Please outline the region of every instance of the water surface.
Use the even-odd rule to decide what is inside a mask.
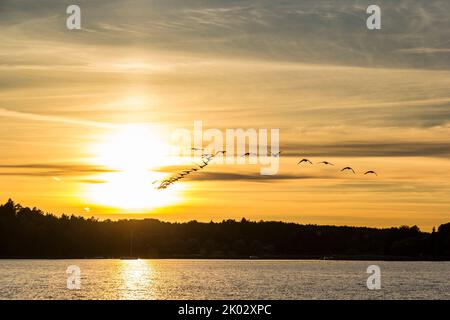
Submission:
[[[450,262],[319,261],[315,260],[133,260],[100,260],[0,260],[0,299],[450,299]],[[367,289],[366,282],[368,275],[366,271],[369,265],[379,265],[382,272],[381,283],[383,289],[374,291]],[[78,265],[81,270],[81,290],[68,290],[66,268],[71,265]]]

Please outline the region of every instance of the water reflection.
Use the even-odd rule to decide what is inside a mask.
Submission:
[[[137,259],[135,260],[120,260],[120,272],[124,286],[120,296],[121,299],[153,299],[155,294],[153,287],[153,281],[154,271],[149,260],[143,260]]]
[[[450,299],[450,284],[447,277],[450,272],[450,262],[401,262],[379,261],[284,260],[280,261],[268,260],[121,260],[106,259],[89,260],[0,260],[0,299],[195,299],[388,299]],[[382,290],[368,290],[366,286],[367,274],[367,265],[378,264],[383,271],[382,282]],[[68,265],[78,265],[82,272],[82,281],[81,290],[67,290],[66,285],[66,269]]]

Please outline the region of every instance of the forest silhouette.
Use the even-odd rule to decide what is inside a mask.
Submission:
[[[52,214],[44,213],[40,209],[24,207],[9,200],[0,207],[0,258],[119,258],[124,257],[159,258],[304,258],[351,259],[416,260],[450,260],[450,223],[444,224],[430,233],[421,231],[417,226],[381,229],[361,227],[304,225],[293,223],[266,221],[252,222],[244,218],[240,221],[226,220],[219,222],[202,223],[195,221],[183,223],[169,223],[154,219],[132,220],[127,219],[115,221],[64,215],[58,217]]]

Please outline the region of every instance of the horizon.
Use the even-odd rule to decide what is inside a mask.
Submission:
[[[375,259],[400,261],[409,260],[432,261],[449,261],[450,255],[449,247],[450,223],[443,224],[431,233],[422,231],[416,226],[406,226],[386,228],[375,228],[346,226],[301,224],[275,221],[224,220],[216,223],[195,221],[170,223],[156,219],[146,219],[142,220],[128,219],[100,221],[94,218],[86,219],[80,216],[67,216],[56,217],[36,209],[24,208],[10,200],[5,204],[0,206],[0,229],[8,228],[9,232],[0,234],[2,246],[0,252],[0,259],[57,258],[118,258],[135,260],[139,258],[163,258],[266,259],[278,259],[293,258],[297,259],[350,260],[360,260]]]
[[[67,212],[57,215],[51,212],[46,212],[37,207],[23,206],[19,203],[15,203],[13,199],[9,199],[6,203],[0,205],[1,206],[5,205],[11,201],[15,205],[17,205],[24,209],[37,210],[43,215],[50,215],[60,219],[64,216],[69,218],[71,217],[80,218],[88,220],[93,218],[98,222],[103,222],[107,221],[116,222],[136,222],[148,220],[151,220],[163,223],[176,224],[187,224],[191,223],[208,224],[212,223],[216,224],[220,224],[228,222],[243,223],[243,222],[254,223],[270,223],[293,224],[300,226],[328,227],[345,228],[365,229],[382,230],[408,228],[417,227],[421,233],[427,233],[431,234],[434,230],[438,230],[439,227],[450,224],[450,220],[439,225],[433,226],[432,230],[422,230],[418,225],[404,225],[380,227],[373,227],[353,225],[317,224],[304,223],[300,222],[277,220],[252,220],[245,217],[236,218],[219,220],[208,220],[210,221],[202,220],[163,220],[162,218],[148,217],[138,217],[143,214],[136,214],[136,217],[133,217],[133,214],[118,214],[116,219],[110,217],[78,215]]]

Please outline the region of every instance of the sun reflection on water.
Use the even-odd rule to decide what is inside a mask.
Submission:
[[[120,260],[120,272],[124,285],[123,289],[121,293],[121,299],[138,299],[144,297],[151,300],[154,296],[152,280],[154,275],[154,271],[149,261],[137,259],[135,260]]]

